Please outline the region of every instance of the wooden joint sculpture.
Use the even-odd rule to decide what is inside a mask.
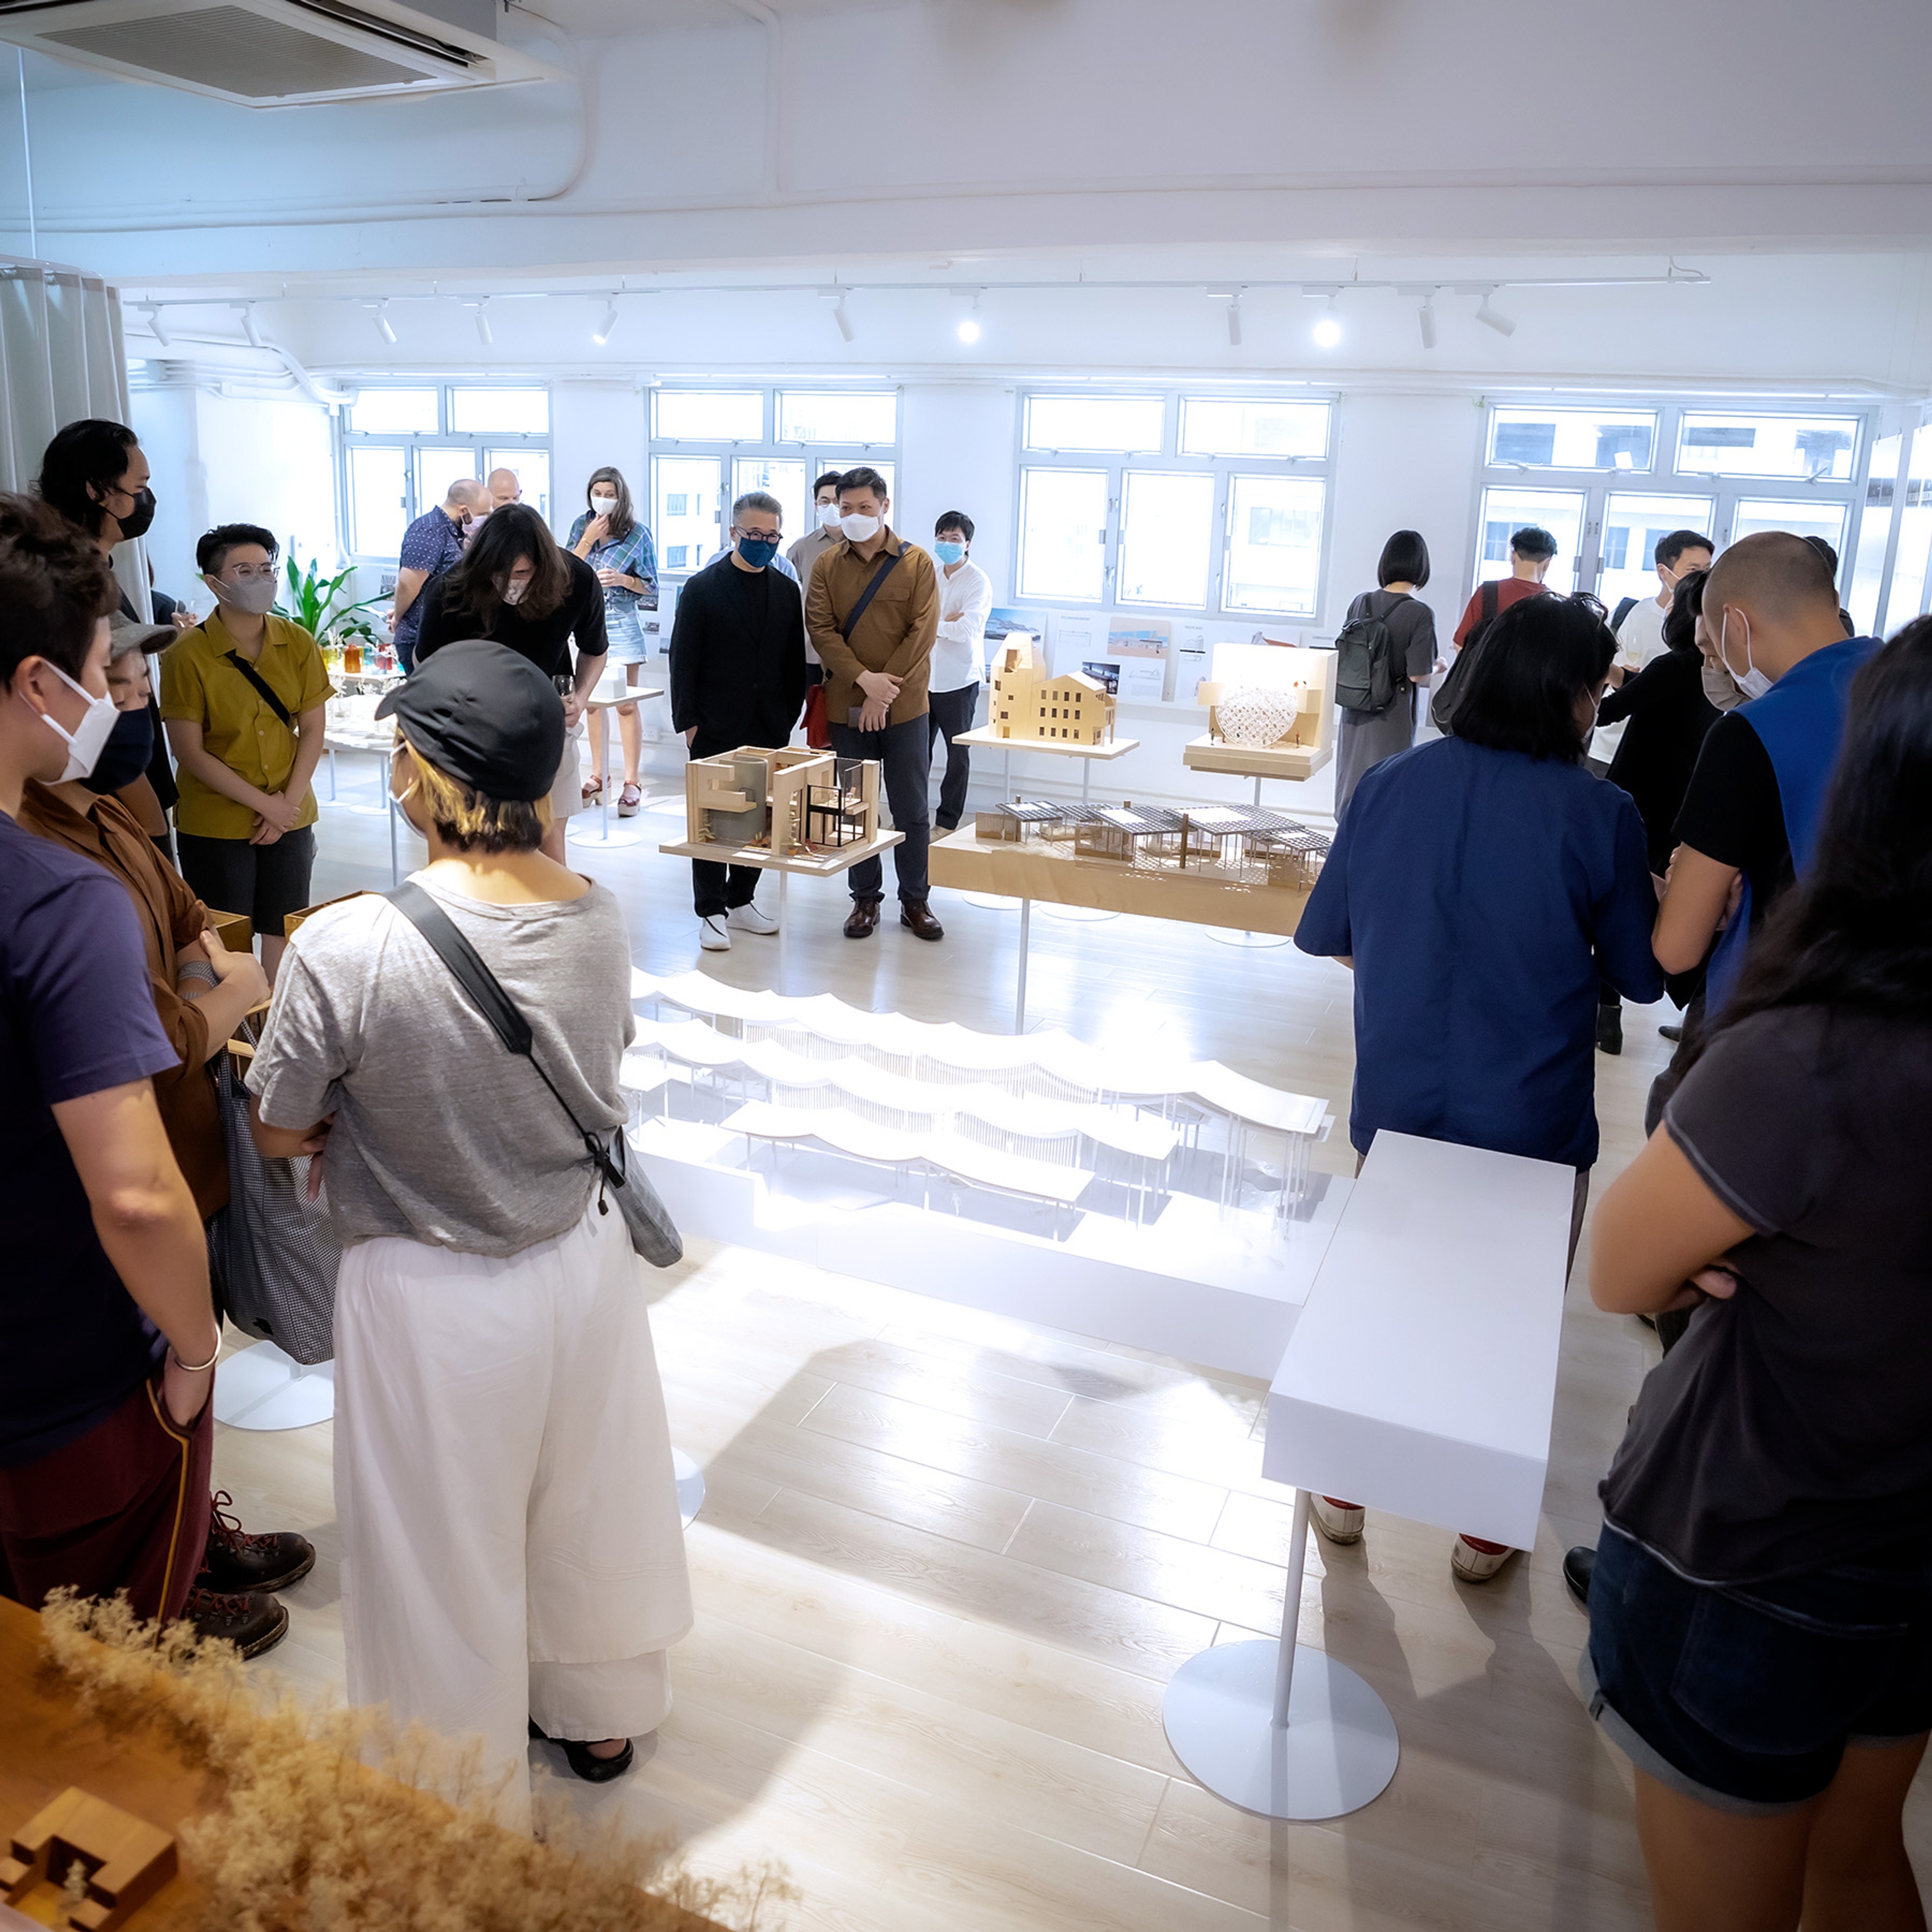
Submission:
[[[43,1922],[81,1932],[112,1932],[175,1875],[178,1866],[176,1840],[158,1828],[76,1787],[69,1787],[10,1838],[8,1856],[0,1859],[0,1900],[30,1912]],[[42,1909],[57,1906],[76,1862],[86,1875],[83,1898],[63,1916],[45,1918]]]

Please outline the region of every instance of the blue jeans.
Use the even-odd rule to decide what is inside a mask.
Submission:
[[[1902,1742],[1932,1730],[1932,1557],[1919,1548],[1889,1550],[1853,1562],[1767,1582],[1723,1586],[1690,1580],[1644,1545],[1606,1522],[1589,1588],[1590,1640],[1580,1671],[1594,1716],[1638,1767],[1672,1789],[1714,1808],[1748,1815],[1774,1815],[1820,1796],[1836,1775],[1846,1744]]]

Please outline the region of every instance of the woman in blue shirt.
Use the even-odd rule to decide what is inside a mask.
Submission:
[[[1350,1138],[1361,1155],[1382,1128],[1568,1165],[1577,1172],[1572,1258],[1599,1142],[1593,1096],[1599,980],[1638,1004],[1657,1000],[1664,988],[1651,943],[1656,905],[1642,820],[1628,794],[1588,772],[1583,754],[1616,646],[1594,598],[1526,599],[1502,613],[1470,666],[1454,735],[1395,755],[1363,776],[1294,936],[1304,952],[1340,958],[1354,968],[1356,1066]],[[1451,1558],[1466,1581],[1486,1580],[1508,1560],[1507,1548],[1460,1538]],[[1363,1518],[1354,1506],[1321,1498],[1313,1506],[1317,1526],[1338,1540],[1358,1538]]]
[[[616,468],[607,466],[593,471],[586,488],[588,508],[573,521],[567,548],[591,565],[603,587],[609,661],[624,666],[626,685],[634,688],[649,652],[639,614],[657,609],[657,572],[652,541],[647,527],[635,518],[628,485]],[[633,702],[617,707],[625,776],[619,803],[620,816],[634,815],[642,802],[638,778],[640,730],[637,706]],[[591,737],[592,775],[581,788],[586,804],[599,796],[604,787],[604,734],[600,730]]]

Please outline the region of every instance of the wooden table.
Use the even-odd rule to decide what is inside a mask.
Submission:
[[[979,838],[972,828],[964,827],[932,842],[928,862],[932,884],[968,891],[1012,896],[1020,902],[1021,928],[1017,975],[1015,1031],[1023,1031],[1031,902],[1086,907],[1242,931],[1292,935],[1309,895],[1285,887],[1249,886],[1202,871],[1159,870],[1076,854],[1070,842],[1035,838],[1013,842]]]

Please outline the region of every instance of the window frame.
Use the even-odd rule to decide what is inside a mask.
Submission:
[[[736,462],[744,460],[805,461],[807,517],[810,510],[810,484],[825,469],[854,466],[847,458],[856,448],[862,460],[890,467],[895,529],[905,482],[902,446],[904,420],[904,385],[899,382],[856,383],[804,381],[727,382],[670,380],[651,383],[647,403],[645,460],[648,504],[657,501],[657,463],[661,458],[713,458],[719,462],[716,530],[721,546],[727,533]],[[856,442],[844,440],[818,444],[778,440],[780,395],[783,394],[892,394],[895,404],[895,440],[890,444]],[[731,440],[661,436],[656,433],[658,396],[664,394],[719,392],[743,394],[756,391],[763,396],[761,434],[758,438]],[[659,553],[661,580],[682,584],[710,560],[702,556],[688,568],[674,570],[665,566],[662,548]],[[800,529],[784,532],[784,547],[788,548],[813,527],[808,520]]]
[[[1048,382],[1023,386],[1015,394],[1012,574],[1016,602],[1114,614],[1204,619],[1211,622],[1241,624],[1280,621],[1312,626],[1318,621],[1328,586],[1334,520],[1334,478],[1344,398],[1339,392],[1302,386],[1274,388],[1264,382],[1246,382],[1224,392],[1211,383],[1162,384],[1157,388],[1124,382],[1078,386]],[[1230,608],[1226,602],[1233,532],[1230,522],[1235,477],[1319,478],[1323,490],[1314,595],[1309,610]],[[1130,470],[1207,476],[1214,482],[1208,536],[1208,565],[1204,602],[1195,604],[1128,600],[1119,593],[1128,473]],[[1094,598],[1030,596],[1018,588],[1024,582],[1024,501],[1028,473],[1052,470],[1105,472],[1108,481],[1101,595]],[[1255,402],[1275,400],[1322,404],[1328,412],[1325,448],[1320,456],[1185,456],[1179,454],[1183,402],[1187,400]],[[1036,397],[1092,395],[1159,397],[1162,403],[1162,448],[1157,452],[1035,450],[1027,446],[1028,404]]]
[[[350,377],[360,395],[387,388],[412,392],[434,388],[437,398],[438,430],[406,433],[356,431],[350,428],[348,411],[334,417],[335,490],[340,554],[345,562],[355,567],[394,571],[398,562],[395,555],[356,548],[349,454],[356,448],[388,448],[402,452],[404,492],[404,528],[435,504],[418,502],[420,452],[425,450],[467,450],[482,467],[474,473],[487,476],[488,457],[532,452],[542,453],[548,465],[552,502],[542,511],[549,523],[555,495],[555,391],[550,380],[474,380],[460,376],[359,382]],[[457,432],[449,428],[454,413],[453,392],[499,389],[527,392],[541,388],[548,399],[551,428],[543,434],[494,431]]]

